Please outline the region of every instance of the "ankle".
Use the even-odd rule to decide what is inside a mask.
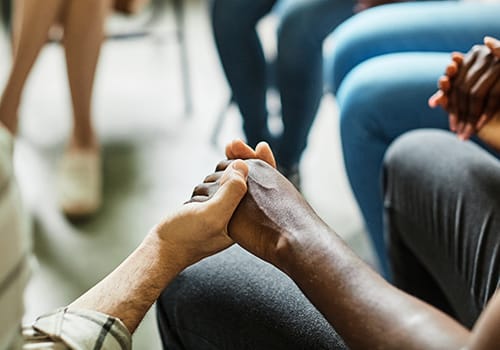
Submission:
[[[17,133],[17,123],[9,121],[9,120],[0,119],[0,128],[3,128],[6,129],[14,138]]]
[[[73,135],[70,140],[69,144],[68,145],[68,149],[73,150],[85,150],[94,151],[99,150],[99,143],[95,135],[92,135],[88,137],[79,137],[75,135]]]

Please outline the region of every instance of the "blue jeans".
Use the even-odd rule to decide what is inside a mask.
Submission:
[[[429,109],[427,99],[436,89],[437,81],[449,61],[451,51],[467,51],[475,44],[481,43],[485,34],[500,37],[500,4],[477,4],[454,2],[417,2],[382,6],[363,12],[342,24],[333,34],[335,42],[334,49],[327,62],[331,80],[330,85],[337,94],[337,99],[340,110],[341,135],[345,166],[350,183],[381,265],[381,272],[388,277],[389,273],[383,227],[381,177],[382,160],[388,147],[395,138],[407,131],[419,128],[447,128],[446,113],[440,109]]]
[[[290,168],[298,164],[303,151],[306,147],[308,134],[315,117],[323,91],[323,78],[322,45],[325,37],[344,20],[352,15],[354,0],[290,0],[286,1],[268,0],[214,0],[212,15],[214,36],[224,71],[231,87],[234,98],[239,107],[243,120],[243,128],[249,145],[255,146],[259,141],[264,140],[276,145],[275,151],[278,163],[285,168]],[[278,50],[275,72],[281,100],[282,116],[284,128],[283,133],[277,142],[273,140],[267,125],[266,91],[268,86],[268,67],[256,29],[257,22],[272,10],[276,2],[280,5],[280,24],[278,32]]]

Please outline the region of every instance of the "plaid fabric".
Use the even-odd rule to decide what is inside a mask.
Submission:
[[[23,328],[23,350],[34,349],[59,349],[94,350],[107,349],[112,350],[131,349],[131,335],[123,324],[119,319],[97,312],[89,310],[62,308],[38,318],[32,326]]]
[[[29,264],[30,248],[29,225],[24,214],[14,177],[12,166],[13,140],[12,135],[0,124],[0,350],[9,349],[83,349],[88,350],[111,349],[131,349],[131,335],[120,320],[95,311],[64,308],[38,318],[33,326],[24,328],[21,336],[20,325],[23,312],[23,291],[29,276]]]

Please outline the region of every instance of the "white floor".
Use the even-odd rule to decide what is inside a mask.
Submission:
[[[217,114],[227,101],[229,91],[216,54],[210,29],[206,1],[188,1],[187,36],[194,111],[189,117],[184,115],[178,49],[173,37],[169,36],[172,28],[168,17],[157,29],[157,34],[150,37],[105,43],[97,75],[94,110],[104,152],[104,186],[105,201],[103,210],[89,221],[75,225],[68,222],[60,213],[55,202],[54,189],[54,170],[71,126],[69,96],[61,47],[50,44],[43,52],[29,80],[23,102],[21,130],[15,156],[18,179],[27,204],[33,215],[36,264],[26,298],[26,321],[30,322],[37,315],[68,303],[112,270],[141,240],[150,227],[165,214],[173,210],[189,197],[192,189],[223,157],[223,143],[242,136],[239,115],[236,108],[230,109],[216,148],[210,144],[209,139]],[[371,260],[371,252],[364,236],[360,217],[344,174],[339,144],[337,110],[332,96],[326,96],[321,106],[302,165],[304,195],[323,218],[342,235],[366,259]],[[134,337],[135,349],[160,349],[153,311],[150,312]],[[9,62],[6,45],[3,41],[0,52],[0,83],[5,80]]]

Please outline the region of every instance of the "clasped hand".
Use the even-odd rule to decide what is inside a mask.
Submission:
[[[500,110],[500,41],[490,37],[485,37],[483,45],[475,45],[467,54],[453,53],[451,61],[446,68],[445,73],[438,81],[438,90],[429,100],[429,105],[434,108],[441,105],[449,114],[449,120],[450,130],[455,131],[462,140],[470,138],[475,133],[485,141],[498,148],[497,138],[491,139],[491,128],[497,128],[497,121]],[[480,132],[484,128],[484,132]]]
[[[238,139],[226,147],[227,160],[222,161],[218,164],[214,173],[209,175],[194,190],[190,200],[178,211],[166,219],[153,231],[172,248],[168,250],[180,260],[180,269],[184,268],[208,256],[227,248],[235,242],[252,253],[269,262],[277,264],[279,255],[291,240],[296,240],[298,234],[311,231],[311,226],[322,222],[302,196],[289,181],[275,169],[276,165],[272,152],[266,143],[261,143],[254,150]]]

